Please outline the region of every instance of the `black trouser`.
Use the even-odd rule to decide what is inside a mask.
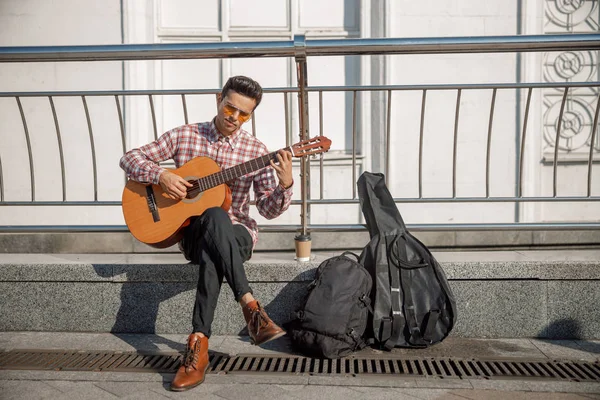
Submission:
[[[206,210],[201,216],[193,218],[190,225],[185,229],[183,241],[183,249],[188,259],[199,266],[199,276],[192,322],[194,332],[201,332],[209,338],[211,334],[211,327],[223,278],[225,278],[232,290],[236,301],[239,302],[242,296],[251,292],[242,263],[250,258],[253,244],[251,236],[247,229],[241,225],[233,225],[226,211],[219,207],[215,207]]]

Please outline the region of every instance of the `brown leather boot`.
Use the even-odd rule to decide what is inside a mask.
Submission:
[[[252,343],[256,345],[260,345],[267,342],[278,338],[285,335],[287,333],[272,321],[268,316],[260,304],[256,301],[252,301],[243,308],[244,317],[247,323],[249,335]]]
[[[192,333],[188,338],[188,342],[184,359],[182,364],[178,370],[174,379],[171,384],[170,389],[173,391],[183,391],[191,389],[197,386],[203,382],[205,378],[205,373],[209,365],[208,346],[208,338]]]

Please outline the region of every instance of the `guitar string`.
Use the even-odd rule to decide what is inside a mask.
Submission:
[[[276,156],[277,152],[273,152],[263,156],[223,170],[201,178],[188,182],[192,183],[192,187],[187,188],[187,196],[185,197],[191,198],[211,188],[230,181],[238,177],[263,168],[269,165],[271,159],[276,160]],[[231,173],[231,177],[228,177],[228,173]],[[251,164],[253,163],[257,164],[254,166]],[[262,165],[258,163],[262,161]]]
[[[187,198],[195,197],[198,194],[217,186],[233,180],[238,177],[266,167],[270,164],[270,160],[276,160],[277,150],[261,157],[256,158],[235,166],[231,167],[201,178],[192,181],[192,187],[186,189]],[[289,151],[293,154],[303,156],[298,153],[293,153],[290,146],[283,149]],[[231,172],[231,177],[227,176]],[[262,161],[262,165],[258,163]],[[255,162],[255,166],[251,165]]]
[[[253,159],[238,165],[220,171],[199,179],[193,180],[192,187],[187,189],[187,197],[194,197],[198,194],[211,188],[230,181],[238,177],[266,167],[271,159],[276,160],[277,150],[261,157]],[[283,149],[291,152],[291,146]],[[228,177],[228,173],[231,173],[231,177]],[[299,154],[300,153],[295,153],[297,157]],[[253,161],[256,165],[252,166]],[[247,167],[251,167],[248,171]],[[264,164],[259,164],[259,161]]]

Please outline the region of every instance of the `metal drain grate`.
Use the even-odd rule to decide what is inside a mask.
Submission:
[[[469,379],[473,378],[494,379],[518,378],[525,379],[533,379],[537,378],[589,382],[600,382],[600,362],[537,360],[487,360],[436,358],[387,359],[383,358],[348,358],[333,360],[291,356],[277,357],[211,354],[208,373],[267,373],[356,376],[373,375],[383,376],[388,375],[400,376]],[[174,373],[180,365],[182,358],[181,354],[153,354],[108,352],[45,351],[13,350],[0,353],[0,369],[78,371],[149,372],[161,372]]]

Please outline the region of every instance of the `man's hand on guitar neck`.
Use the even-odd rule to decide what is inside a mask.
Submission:
[[[291,187],[293,183],[292,170],[292,155],[289,151],[281,150],[277,153],[277,164],[272,160],[269,162],[276,172],[280,184],[285,190]]]
[[[186,197],[187,193],[187,187],[192,187],[193,185],[178,175],[168,171],[163,171],[159,177],[159,183],[165,193],[171,198],[175,200],[180,200]]]

